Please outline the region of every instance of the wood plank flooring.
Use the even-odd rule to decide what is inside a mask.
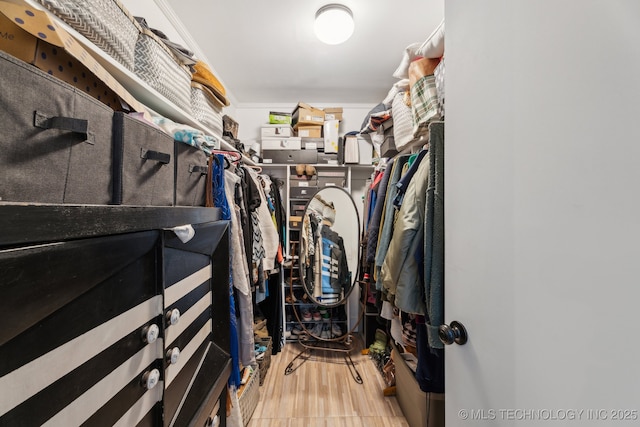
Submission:
[[[358,347],[352,352],[351,357],[363,380],[363,384],[358,384],[353,378],[341,353],[313,350],[310,358],[302,363],[302,357],[296,360],[294,367],[299,366],[289,375],[284,374],[286,367],[302,348],[299,344],[287,344],[280,353],[271,357],[271,364],[260,392],[259,402],[247,427],[409,427],[394,396],[387,397],[383,396],[384,383],[382,377],[369,357],[361,354]]]

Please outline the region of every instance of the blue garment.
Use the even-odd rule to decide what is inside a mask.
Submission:
[[[397,193],[393,201],[393,204],[397,210],[402,204],[403,199],[407,188],[410,182],[419,166],[421,162],[424,158],[428,151],[429,150],[423,150],[418,153],[416,158],[412,161],[410,166],[407,172],[396,184],[397,189]]]
[[[212,169],[212,193],[214,206],[221,209],[221,219],[226,220],[231,220],[231,213],[226,196],[224,182],[224,163],[225,165],[224,155],[220,154],[217,154],[213,156],[214,161]]]
[[[228,384],[239,388],[241,380],[239,366],[239,342],[237,326],[237,320],[235,308],[235,300],[233,290],[233,282],[231,266],[231,260],[230,258],[229,291],[230,317],[230,354],[232,361],[230,378],[229,376]],[[218,154],[212,157],[214,161],[212,169],[212,194],[214,202],[214,206],[220,208],[221,212],[221,218],[224,220],[231,220],[231,213],[226,196],[224,182],[224,155]]]
[[[375,256],[378,243],[378,239],[382,214],[384,206],[384,201],[386,197],[388,184],[395,159],[390,159],[386,166],[386,168],[378,185],[377,193],[372,192],[372,199],[375,199],[375,206],[373,212],[369,218],[369,223],[367,229],[367,245],[366,262],[373,264],[375,260]]]
[[[233,290],[233,284],[232,275],[230,271],[229,280],[229,292],[230,314],[230,355],[232,360],[230,378],[229,376],[228,384],[236,387],[240,387],[241,379],[239,365],[239,340],[237,328],[237,321],[235,307],[235,302]]]

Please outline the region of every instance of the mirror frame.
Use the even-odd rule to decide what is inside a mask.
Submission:
[[[351,277],[349,287],[341,299],[336,302],[330,303],[326,303],[317,300],[308,290],[305,267],[305,263],[306,257],[303,258],[302,254],[303,248],[302,244],[299,245],[298,253],[299,265],[299,275],[304,292],[312,303],[320,307],[327,308],[333,308],[345,304],[356,285],[360,267],[361,255],[361,224],[360,215],[352,196],[348,191],[341,187],[335,186],[327,186],[316,191],[306,204],[302,219],[301,233],[304,226],[304,222],[309,210],[309,206],[314,198],[326,190],[338,191],[343,193],[349,201],[354,213],[357,224],[357,232],[355,242],[355,254],[356,258],[353,267],[353,271],[350,267]],[[337,222],[338,214],[339,210],[344,204],[337,205],[334,200],[326,200],[333,203],[336,210],[336,219],[333,223]],[[299,239],[302,240],[302,234]],[[345,247],[345,253],[348,248]]]

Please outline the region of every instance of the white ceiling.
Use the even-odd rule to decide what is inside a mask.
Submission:
[[[290,0],[268,1],[244,0],[165,0],[198,46],[192,48],[201,53],[214,70],[227,89],[235,106],[250,104],[307,102],[345,104],[378,104],[384,97],[396,79],[391,75],[398,65],[405,47],[411,43],[424,41],[444,17],[444,0],[345,0],[341,2],[353,10],[355,25],[354,35],[346,43],[336,46],[325,45],[316,39],[313,33],[313,22],[316,10],[332,0]]]

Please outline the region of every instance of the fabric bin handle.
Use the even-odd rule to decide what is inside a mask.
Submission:
[[[141,158],[148,160],[153,160],[163,164],[168,164],[171,158],[170,154],[160,152],[151,150],[143,149],[141,151]]]
[[[208,171],[208,168],[204,166],[199,166],[189,164],[189,173],[199,173],[202,175],[206,175]]]
[[[88,120],[69,117],[62,117],[58,116],[50,117],[38,111],[34,111],[34,126],[43,129],[52,129],[65,130],[82,135],[86,142],[94,143],[92,134],[88,130]]]

